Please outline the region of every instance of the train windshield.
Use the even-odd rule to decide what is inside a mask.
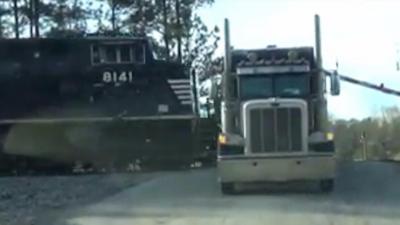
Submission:
[[[91,46],[91,52],[92,64],[117,64],[136,63],[145,64],[145,49],[144,45],[139,44],[135,43],[102,43],[100,44],[96,44]]]

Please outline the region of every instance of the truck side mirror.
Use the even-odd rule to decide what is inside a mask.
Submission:
[[[331,82],[330,83],[331,94],[332,96],[336,96],[340,95],[340,78],[336,70],[331,74],[330,79]]]

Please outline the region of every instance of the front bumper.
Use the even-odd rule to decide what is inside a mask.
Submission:
[[[312,180],[333,179],[335,175],[336,160],[333,154],[321,154],[315,155],[307,154],[309,155],[293,156],[255,156],[229,157],[219,158],[218,161],[217,166],[220,182],[278,182],[302,180]]]

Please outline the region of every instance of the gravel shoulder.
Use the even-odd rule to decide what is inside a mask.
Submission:
[[[40,224],[40,218],[46,217],[50,217],[65,208],[79,207],[102,200],[103,199],[135,185],[149,180],[157,176],[157,173],[118,173],[114,174],[83,175],[67,176],[47,176],[25,177],[0,177],[0,225],[27,225]]]

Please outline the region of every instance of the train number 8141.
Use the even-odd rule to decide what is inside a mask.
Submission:
[[[133,79],[133,75],[132,71],[115,72],[105,71],[103,74],[102,79],[104,83],[131,83]]]

